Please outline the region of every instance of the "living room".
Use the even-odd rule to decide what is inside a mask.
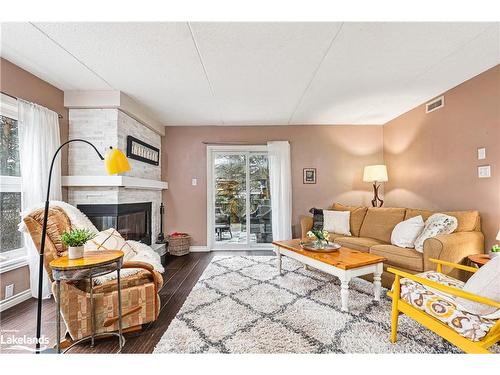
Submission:
[[[1,24],[0,86],[1,146],[0,351],[4,356],[29,353],[128,354],[317,354],[429,354],[500,353],[500,148],[500,22],[489,19],[479,22],[389,22],[334,20],[327,22],[247,22],[185,21],[127,22],[66,22],[71,16],[48,22],[35,22],[39,17]]]

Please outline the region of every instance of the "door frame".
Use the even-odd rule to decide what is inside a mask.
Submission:
[[[214,221],[215,195],[214,166],[214,157],[216,152],[232,152],[236,153],[251,152],[267,152],[267,145],[207,145],[207,246],[209,251],[246,250],[272,250],[272,244],[256,244],[252,245],[248,243],[246,244],[217,244],[215,240]],[[248,208],[250,197],[248,193],[249,189],[249,171],[248,167],[246,169],[247,194],[246,201],[246,208]],[[249,212],[247,209],[247,231],[250,231],[249,217],[248,216]],[[247,156],[246,161],[247,165],[249,161]]]

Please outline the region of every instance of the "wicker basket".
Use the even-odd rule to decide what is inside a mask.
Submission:
[[[187,235],[185,236],[177,236],[173,237],[171,236],[167,236],[168,242],[168,252],[172,255],[177,256],[181,256],[185,255],[189,253],[190,246],[191,236]]]

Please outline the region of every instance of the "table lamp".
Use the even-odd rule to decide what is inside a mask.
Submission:
[[[81,139],[73,139],[65,142],[57,149],[53,156],[49,172],[47,191],[44,212],[44,217],[42,229],[39,257],[38,291],[37,317],[36,340],[36,354],[40,353],[41,322],[42,304],[42,294],[43,272],[44,262],[45,240],[47,229],[49,205],[49,201],[51,178],[53,168],[55,160],[60,150],[66,145],[72,142],[84,142],[91,146],[96,152],[99,158],[103,161],[106,172],[110,175],[126,172],[130,170],[130,166],[124,153],[118,149],[110,147],[107,151],[104,158],[102,155],[93,144],[88,141]]]
[[[388,178],[387,169],[385,165],[371,165],[369,166],[365,166],[364,170],[363,179],[364,182],[373,182],[374,196],[371,202],[373,207],[382,207],[384,202],[378,195],[378,190],[381,184],[376,184],[382,182],[387,182]]]

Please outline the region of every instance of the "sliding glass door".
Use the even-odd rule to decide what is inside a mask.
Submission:
[[[208,146],[208,192],[209,203],[208,208],[208,242],[211,249],[231,249],[270,248],[272,240],[271,205],[267,151],[265,146]]]

